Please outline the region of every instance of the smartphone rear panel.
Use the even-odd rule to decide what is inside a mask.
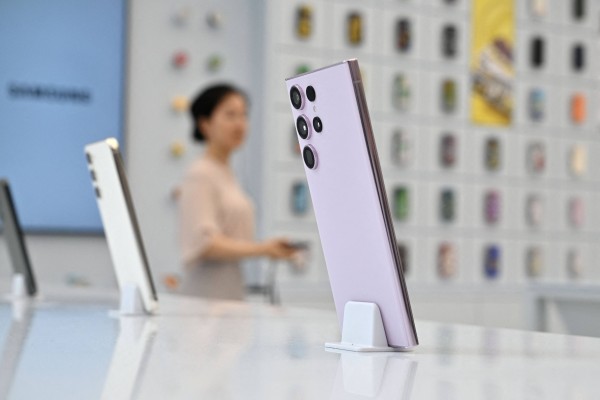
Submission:
[[[85,151],[91,176],[104,229],[119,286],[122,287],[126,284],[135,284],[139,289],[146,312],[156,311],[158,305],[157,297],[144,248],[123,165],[116,140],[110,139],[85,146]]]
[[[389,345],[395,347],[415,347],[418,342],[392,223],[357,61],[351,60],[285,80],[294,118],[299,131],[298,138],[303,155],[304,165],[340,325],[343,321],[344,305],[349,301],[374,302],[380,307]],[[314,129],[313,121],[319,117],[321,132]],[[298,102],[298,93],[303,104],[297,110]],[[299,118],[309,122],[298,123]]]

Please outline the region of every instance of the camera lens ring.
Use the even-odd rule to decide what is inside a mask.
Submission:
[[[313,170],[317,168],[318,162],[317,154],[313,146],[311,145],[306,145],[303,149],[302,153],[304,162],[307,167]]]
[[[323,124],[321,119],[317,116],[318,117],[313,118],[313,122],[312,124],[315,131],[319,133],[322,132],[323,128]]]
[[[316,99],[316,92],[314,88],[314,87],[309,85],[306,89],[306,96],[309,101],[314,102]]]
[[[310,137],[312,132],[310,123],[309,122],[308,118],[304,115],[303,114],[299,116],[298,117],[296,121],[296,130],[298,134],[302,139],[306,140]]]
[[[303,109],[304,105],[304,96],[300,86],[296,85],[294,85],[290,90],[290,100],[292,104],[292,105],[295,109],[299,110]]]

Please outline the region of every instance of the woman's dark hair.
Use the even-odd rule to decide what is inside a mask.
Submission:
[[[198,120],[203,117],[210,118],[210,117],[217,106],[228,96],[232,94],[237,94],[243,96],[247,103],[247,97],[243,91],[229,84],[217,84],[206,89],[196,96],[190,108],[190,112],[193,122],[193,131],[192,135],[194,140],[200,142],[205,141],[205,137],[198,126]]]

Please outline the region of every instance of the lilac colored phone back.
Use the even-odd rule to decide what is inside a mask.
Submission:
[[[415,347],[418,342],[395,242],[393,227],[390,223],[386,225],[385,212],[390,217],[382,181],[378,188],[376,175],[381,175],[373,140],[370,148],[367,144],[367,138],[373,138],[356,60],[351,60],[286,80],[288,96],[292,87],[298,84],[304,95],[304,107],[298,111],[291,105],[295,125],[297,117],[302,114],[306,115],[311,123],[311,136],[305,140],[297,135],[301,148],[309,144],[313,146],[317,155],[317,167],[311,170],[304,164],[340,326],[342,326],[344,307],[347,301],[360,301],[377,303],[381,311],[389,345],[395,347]],[[307,100],[305,92],[308,85],[315,87],[316,97],[314,103]],[[318,133],[312,127],[312,121],[315,116],[321,117],[323,127],[322,132]],[[363,108],[362,119],[359,107]],[[368,128],[363,128],[366,120]]]

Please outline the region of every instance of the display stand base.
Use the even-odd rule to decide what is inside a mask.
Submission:
[[[21,302],[30,300],[32,298],[28,294],[25,279],[22,274],[16,274],[12,276],[11,289],[10,293],[6,294],[4,298],[9,301],[21,301]]]
[[[359,352],[388,352],[399,351],[400,349],[389,347],[379,308],[376,304],[372,303],[351,301],[345,304],[341,342],[337,343],[325,343],[326,348],[352,351]]]
[[[21,274],[15,274],[13,277],[11,287],[11,297],[14,299],[23,299],[28,297],[24,276]]]
[[[110,310],[109,315],[114,317],[127,316],[144,316],[150,314],[145,310],[139,288],[134,284],[126,284],[121,287],[120,294],[120,305],[118,310]]]

